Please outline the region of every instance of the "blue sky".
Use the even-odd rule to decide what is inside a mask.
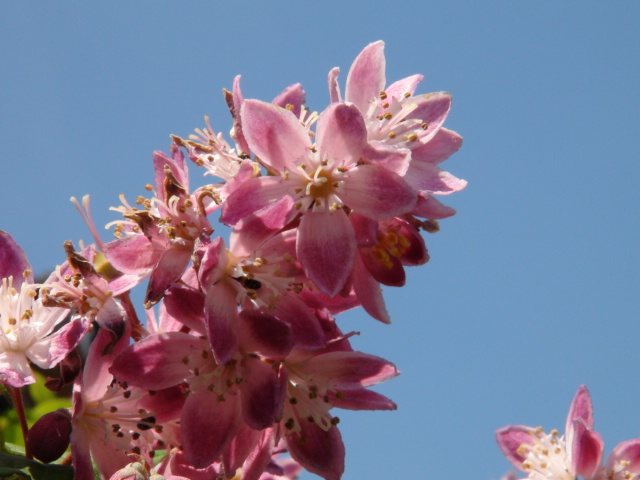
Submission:
[[[445,125],[464,136],[463,149],[445,163],[446,169],[470,182],[467,190],[445,199],[459,214],[441,222],[441,232],[427,237],[431,260],[427,266],[410,270],[406,288],[385,291],[393,325],[380,325],[360,311],[338,317],[342,328],[361,331],[354,347],[395,361],[403,375],[379,388],[400,405],[395,413],[339,413],[347,450],[346,479],[426,478],[497,479],[510,467],[494,443],[493,431],[512,422],[562,429],[567,409],[579,384],[588,384],[595,404],[596,425],[609,450],[620,441],[640,437],[639,381],[640,292],[639,217],[640,39],[640,7],[637,2],[549,1],[371,2],[364,7],[352,2],[29,2],[0,3],[0,138],[3,147],[0,228],[11,233],[26,251],[35,269],[42,272],[63,261],[62,241],[91,238],[68,198],[91,193],[93,216],[99,227],[118,217],[107,208],[119,204],[118,193],[134,199],[152,179],[151,152],[168,149],[170,132],[186,137],[209,113],[214,130],[227,132],[231,125],[220,91],[241,73],[245,97],[269,100],[290,83],[301,82],[307,92],[307,106],[320,111],[329,103],[325,76],[331,67],[341,66],[343,86],[350,63],[365,45],[380,38],[386,42],[388,82],[419,72],[426,76],[418,92],[447,90],[453,94],[453,109]],[[194,167],[191,181],[200,181]]]

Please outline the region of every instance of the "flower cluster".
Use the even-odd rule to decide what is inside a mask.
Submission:
[[[343,96],[338,85],[338,68],[329,71],[329,105],[319,114],[305,107],[305,93],[299,84],[288,87],[271,102],[243,98],[238,76],[225,96],[234,122],[229,142],[209,124],[186,139],[174,135],[169,153],[153,153],[154,180],[147,187],[149,197],[139,196],[132,205],[122,196],[121,218],[113,223],[115,240],[102,242],[92,222],[87,197],[80,209],[97,242],[77,252],[71,243],[65,244],[67,260],[41,285],[33,285],[25,255],[8,234],[0,236],[1,277],[0,298],[0,380],[14,388],[31,382],[29,360],[46,369],[59,363],[68,378],[75,378],[71,415],[57,413],[42,424],[68,427],[76,480],[92,480],[95,466],[103,478],[229,479],[258,480],[295,478],[301,467],[328,480],[342,478],[345,452],[334,409],[395,410],[395,402],[368,388],[398,375],[396,367],[385,359],[352,349],[350,339],[354,332],[341,332],[334,316],[359,305],[378,322],[390,323],[380,285],[403,286],[406,266],[424,265],[429,258],[420,230],[437,231],[439,221],[456,213],[436,198],[463,189],[467,184],[438,166],[461,147],[461,136],[443,126],[452,102],[448,92],[414,95],[422,76],[414,75],[386,86],[383,42],[368,44],[350,67]],[[128,292],[145,281],[146,322],[140,322]],[[68,360],[78,341],[90,331],[94,337],[81,368]],[[188,168],[190,160],[215,182],[191,189]],[[232,228],[228,241],[214,234],[214,218]]]

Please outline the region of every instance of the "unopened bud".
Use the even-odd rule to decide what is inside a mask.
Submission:
[[[61,457],[68,447],[70,442],[70,436],[72,428],[71,423],[71,416],[68,410],[64,409],[59,409],[55,411],[45,414],[29,429],[26,440],[27,447],[33,456],[44,463],[49,463],[54,461]]]

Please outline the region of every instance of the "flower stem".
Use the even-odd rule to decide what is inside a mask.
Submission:
[[[27,439],[28,427],[21,389],[10,386],[7,386],[9,391],[11,394],[16,411],[20,424],[25,445],[25,455],[27,459],[32,459],[33,457],[30,452],[27,443]]]

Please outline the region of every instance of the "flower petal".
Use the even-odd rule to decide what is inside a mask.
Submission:
[[[395,365],[380,357],[360,352],[342,351],[335,351],[314,356],[304,362],[304,370],[313,376],[316,381],[325,383],[338,390],[351,390],[374,385],[395,377],[400,374]]]
[[[222,207],[222,211],[220,221],[227,225],[235,225],[238,221],[259,210],[268,206],[277,200],[289,194],[289,186],[282,181],[280,177],[268,176],[266,177],[254,177],[246,180],[236,187],[226,200]]]
[[[453,154],[458,151],[462,144],[462,137],[455,132],[441,127],[436,134],[427,142],[419,145],[411,150],[412,162],[423,162],[435,164],[440,163],[448,158]]]
[[[306,130],[300,123],[298,118],[290,111],[272,104],[256,100],[245,100],[241,109],[244,135],[251,149],[267,167],[278,173],[282,173],[286,170],[292,170],[296,168],[296,163],[302,158],[306,158],[308,150],[311,146],[311,142]]]
[[[32,284],[33,278],[32,269],[22,248],[18,245],[10,234],[0,230],[0,279],[4,278],[13,277],[13,287],[19,290],[24,279],[23,274],[25,271],[29,271],[26,281]]]
[[[574,440],[571,446],[572,452],[571,460],[572,466],[572,470],[586,480],[590,480],[598,470],[601,464],[603,456],[604,443],[600,435],[596,432],[587,428],[586,424],[582,418],[576,418],[574,421]]]
[[[348,179],[340,190],[339,195],[349,207],[367,217],[377,220],[383,220],[409,212],[415,205],[418,193],[412,188],[399,176],[382,167],[371,165],[361,165],[348,171]]]
[[[456,177],[433,164],[424,162],[412,162],[406,175],[407,183],[417,190],[425,191],[432,194],[443,195],[454,193],[463,189],[467,186],[467,181]]]
[[[291,111],[299,118],[301,107],[306,101],[306,94],[299,82],[284,89],[272,102],[273,104],[286,109],[289,104],[294,108]]]
[[[208,288],[206,294],[204,310],[208,336],[216,361],[221,365],[226,363],[232,358],[236,351],[238,346],[238,312],[236,302],[236,292],[232,287],[224,282],[220,283]]]
[[[496,430],[496,440],[499,447],[505,456],[517,470],[523,471],[522,464],[526,458],[523,454],[518,453],[521,445],[533,445],[534,429],[530,427],[519,425],[511,425]]]
[[[367,45],[354,61],[349,71],[346,82],[345,95],[345,100],[356,104],[363,114],[369,109],[370,102],[375,101],[378,97],[379,93],[384,89],[386,81],[385,76],[386,61],[384,54],[384,42],[378,41]]]
[[[333,212],[307,212],[302,217],[298,231],[297,246],[297,255],[308,276],[320,290],[330,296],[337,294],[342,288],[351,273],[356,251],[355,236],[350,222],[344,211],[340,209]]]
[[[330,100],[331,103],[338,102],[342,101],[340,90],[337,80],[340,70],[338,67],[333,67],[330,71],[328,75],[328,81]]]
[[[367,145],[367,129],[362,115],[356,106],[343,103],[334,103],[321,113],[318,120],[316,142],[321,160],[332,159],[340,166],[344,167],[355,164],[360,158],[364,149]]]
[[[305,419],[299,422],[302,431],[288,434],[285,438],[291,456],[307,470],[320,476],[327,480],[340,480],[344,471],[344,462],[345,450],[340,433],[337,427],[331,427],[328,431],[324,431],[314,423],[307,422]]]

